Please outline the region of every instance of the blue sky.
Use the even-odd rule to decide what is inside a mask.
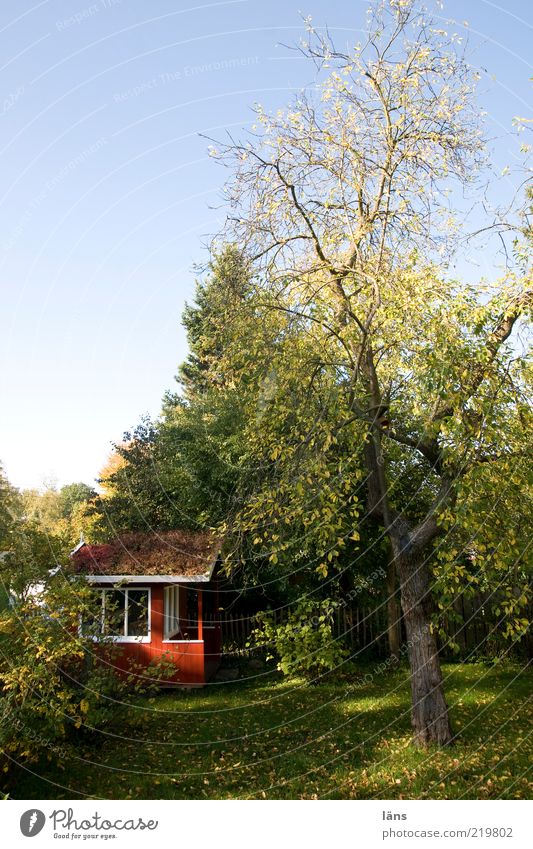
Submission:
[[[93,482],[110,451],[110,445],[144,413],[158,414],[161,398],[187,351],[179,315],[194,286],[193,264],[206,261],[205,244],[220,222],[220,192],[225,172],[207,157],[203,133],[221,138],[226,128],[236,133],[251,122],[250,106],[257,100],[272,108],[284,105],[293,90],[313,81],[311,68],[280,44],[294,44],[303,32],[300,13],[312,15],[316,26],[326,22],[337,40],[355,40],[365,18],[366,0],[236,0],[209,3],[196,0],[4,0],[0,8],[1,75],[0,80],[0,258],[2,287],[0,401],[0,457],[13,484],[38,487],[46,477]],[[529,114],[533,24],[530,3],[525,0],[471,0],[467,3],[449,0],[440,15],[456,19],[458,32],[466,19],[476,62],[488,72],[482,83],[481,105],[486,109],[497,161],[504,166],[517,148],[507,134],[514,116]],[[490,274],[481,257],[478,268]]]

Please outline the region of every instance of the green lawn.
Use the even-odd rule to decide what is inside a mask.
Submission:
[[[128,722],[80,745],[76,756],[58,768],[43,764],[36,768],[42,778],[23,773],[11,795],[19,799],[84,797],[149,799],[154,798],[344,798],[527,798],[531,796],[531,675],[516,665],[491,666],[481,663],[465,665],[445,665],[446,689],[457,743],[447,750],[418,751],[409,745],[409,687],[406,668],[377,674],[371,665],[358,670],[359,682],[354,688],[352,677],[311,686],[279,679],[276,672],[250,673],[256,679],[213,685],[198,692],[167,691],[151,699],[141,699],[127,711]],[[367,684],[360,679],[368,672]]]

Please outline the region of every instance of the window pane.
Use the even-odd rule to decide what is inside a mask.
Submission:
[[[124,636],[125,604],[125,591],[117,590],[106,590],[104,594],[104,624],[103,633],[107,636]]]
[[[128,592],[128,632],[127,636],[148,636],[148,590],[136,590],[130,589]]]
[[[81,630],[83,636],[97,637],[101,635],[102,631],[102,616],[103,594],[101,591],[94,591],[91,597],[88,601],[83,610]]]
[[[186,627],[186,638],[194,640],[198,639],[198,593],[196,589],[187,588],[186,593],[187,622]]]
[[[164,598],[165,602],[164,617],[164,633],[165,639],[170,639],[176,636],[179,630],[179,588],[176,586],[165,587],[165,593]]]

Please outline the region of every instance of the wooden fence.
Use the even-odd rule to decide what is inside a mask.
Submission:
[[[372,647],[379,653],[385,653],[387,645],[387,625],[385,608],[358,607],[354,608],[344,607],[336,610],[334,614],[333,631],[334,637],[349,646],[357,646],[365,649]],[[257,624],[254,616],[236,616],[222,611],[221,616],[221,623],[223,650],[225,654],[247,654],[255,649],[246,645],[250,642],[251,634]],[[275,620],[277,624],[282,624],[287,621],[288,612],[285,608],[275,612]]]
[[[459,656],[466,657],[473,653],[492,654],[497,647],[507,649],[508,643],[502,640],[504,624],[493,612],[482,595],[467,597],[462,594],[455,602],[452,609],[441,619],[449,639],[439,642],[443,655],[454,655],[452,643],[459,647]],[[333,635],[351,649],[371,650],[380,655],[388,655],[387,616],[386,605],[383,601],[379,606],[340,607],[334,612]],[[246,655],[256,650],[248,645],[252,633],[257,624],[254,616],[224,611],[221,615],[223,653],[230,655]],[[288,609],[282,609],[275,612],[275,620],[279,625],[287,621]],[[406,640],[402,622],[402,641]]]

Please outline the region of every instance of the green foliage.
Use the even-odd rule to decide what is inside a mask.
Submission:
[[[178,494],[167,472],[172,465],[172,458],[166,454],[162,448],[160,437],[160,425],[151,421],[148,417],[144,417],[134,430],[124,434],[122,443],[115,446],[115,451],[122,461],[118,468],[101,481],[111,494],[102,500],[101,507],[104,511],[107,524],[114,528],[115,532],[127,530],[137,531],[142,530],[171,528],[176,526],[176,517],[179,507],[176,501]]]
[[[58,575],[50,581],[46,595],[26,592],[0,615],[0,707],[1,713],[0,738],[2,750],[15,761],[33,762],[44,752],[50,757],[60,756],[70,728],[82,723],[83,719],[79,693],[68,672],[71,667],[83,659],[89,647],[77,634],[80,616],[87,601],[89,590],[85,585],[71,585]]]
[[[95,731],[109,725],[120,716],[123,725],[128,723],[123,709],[134,697],[151,692],[173,672],[165,658],[145,670],[132,665],[123,672],[116,668],[121,652],[120,647],[110,643],[99,645],[78,632],[82,616],[94,605],[94,591],[85,582],[59,572],[44,579],[40,587],[28,585],[9,606],[0,612],[0,747],[6,757],[4,768],[9,782],[12,763],[33,764],[43,759],[63,761],[83,730]],[[19,586],[18,580],[11,580],[12,584]]]
[[[80,504],[84,504],[96,498],[97,494],[93,488],[82,482],[65,485],[60,489],[58,495],[60,510],[62,518],[67,519],[71,517],[76,509]]]
[[[11,535],[16,519],[21,514],[21,504],[20,495],[16,489],[10,484],[4,472],[2,465],[0,463],[0,555],[11,548]]]
[[[128,724],[128,719],[124,715],[124,711],[137,696],[155,694],[162,685],[176,674],[176,667],[174,662],[164,654],[160,658],[142,666],[130,658],[125,669],[120,661],[122,653],[121,647],[108,642],[96,652],[93,645],[85,654],[82,667],[77,676],[80,696],[80,715],[75,726],[85,731],[95,732],[112,724],[120,717],[122,724]]]
[[[72,549],[83,533],[87,541],[97,542],[100,538],[103,519],[98,508],[98,497],[96,491],[83,482],[79,482],[65,485],[59,489],[53,484],[49,484],[42,490],[26,490],[21,493],[22,512],[25,520],[31,523],[52,539],[59,541],[65,551]]]
[[[208,391],[213,384],[213,379],[217,364],[224,352],[227,342],[231,337],[231,326],[224,321],[229,312],[239,308],[246,298],[250,289],[249,276],[243,255],[235,246],[228,245],[219,253],[214,256],[209,267],[209,274],[207,280],[197,282],[194,304],[186,306],[182,318],[182,323],[185,328],[190,352],[185,362],[180,366],[177,378],[186,400],[190,401]]]
[[[68,543],[58,535],[54,534],[40,520],[39,516],[29,510],[25,497],[8,482],[0,468],[0,578],[4,595],[14,594],[18,597],[24,597],[27,589],[33,582],[38,582],[48,574],[48,570],[64,560],[68,549]]]
[[[311,680],[321,676],[339,667],[348,653],[333,635],[333,620],[336,604],[328,599],[319,602],[302,599],[289,611],[286,622],[276,623],[274,614],[267,611],[259,613],[256,617],[259,624],[252,634],[252,642],[268,650],[267,660],[277,658],[277,669],[287,676],[302,675]]]

